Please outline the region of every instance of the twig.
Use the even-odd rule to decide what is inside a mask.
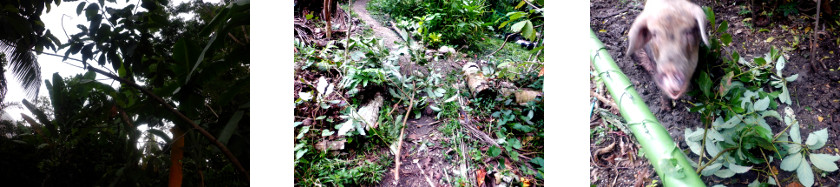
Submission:
[[[395,160],[395,166],[394,173],[395,179],[392,184],[396,185],[397,184],[399,180],[400,158],[402,144],[404,136],[404,131],[408,117],[413,107],[414,95],[415,91],[412,91],[412,95],[410,100],[409,107],[404,117],[403,123],[398,141],[398,148],[395,155],[396,159]]]
[[[193,121],[181,113],[162,99],[150,91],[138,85],[132,81],[129,81],[112,74],[106,72],[102,70],[89,66],[89,69],[95,72],[113,79],[126,84],[139,90],[153,99],[164,106],[168,110],[173,113],[179,118],[185,121],[197,130],[211,142],[220,149],[231,162],[236,166],[239,171],[244,173],[250,182],[250,177],[249,172],[245,169],[234,155],[230,151],[227,147],[220,142],[212,135]],[[83,61],[78,59],[72,58],[68,58],[76,61],[83,62]],[[41,53],[44,54],[50,54],[48,53]]]
[[[759,149],[761,152],[766,164],[767,164],[768,168],[771,168],[770,164],[768,163],[770,163],[767,158],[764,152],[763,153],[763,149]],[[774,181],[775,179],[776,184],[781,184],[779,180],[778,182],[778,177],[771,169],[770,174],[773,175]]]
[[[697,172],[698,174],[706,167],[711,164],[722,155],[727,152],[733,150],[738,149],[735,147],[731,147],[733,148],[728,148],[720,152],[714,157],[705,164],[700,167],[696,170],[696,174]]]
[[[590,94],[595,97],[603,103],[605,103],[609,105],[613,108],[617,110],[620,108],[613,102],[594,92],[590,90]]]
[[[434,183],[431,180],[428,175],[426,175],[423,169],[419,164],[420,163],[414,162],[415,164],[421,172],[422,176],[423,175],[430,186],[435,187]]]
[[[508,41],[510,37],[518,33],[515,33],[511,34],[505,37],[505,39],[501,47],[496,50],[490,54],[485,56],[491,56],[498,52],[499,51],[504,48],[504,47]]]

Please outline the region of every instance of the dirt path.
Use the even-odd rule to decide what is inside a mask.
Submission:
[[[452,139],[443,135],[437,130],[440,122],[435,120],[429,116],[424,116],[419,119],[411,119],[405,127],[405,135],[400,157],[401,163],[399,181],[394,185],[394,181],[393,168],[389,168],[378,185],[378,186],[429,186],[427,178],[437,185],[442,181],[448,179],[446,175],[453,175],[450,173],[445,173],[445,171],[452,171],[457,167],[444,158],[445,154],[452,154],[452,150],[439,145],[443,142],[453,141]],[[376,37],[382,39],[384,43],[389,49],[396,50],[395,41],[402,41],[395,32],[379,23],[379,22],[372,18],[366,8],[369,0],[357,0],[352,6],[353,11],[357,14],[360,19],[373,30]],[[408,56],[404,55],[400,61],[401,67],[405,72],[415,65],[408,60]],[[388,150],[384,149],[381,154],[390,154]],[[427,147],[423,144],[432,145]]]
[[[390,49],[394,49],[394,42],[399,40],[399,38],[394,32],[387,28],[382,26],[382,25],[371,17],[366,9],[366,6],[369,0],[357,0],[352,6],[353,11],[358,15],[361,20],[371,27],[376,37],[383,39],[386,46]]]

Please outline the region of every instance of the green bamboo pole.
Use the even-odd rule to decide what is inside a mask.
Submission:
[[[639,95],[635,90],[629,79],[618,67],[602,43],[597,37],[594,32],[590,28],[590,35],[593,44],[590,53],[590,60],[599,76],[604,82],[608,91],[615,100],[621,114],[628,124],[628,127],[643,149],[646,157],[654,167],[655,171],[660,177],[664,186],[706,186],[697,174],[684,154],[676,145],[669,134],[652,113]]]

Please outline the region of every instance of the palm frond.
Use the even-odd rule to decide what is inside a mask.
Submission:
[[[6,59],[10,68],[12,75],[16,77],[21,82],[21,86],[23,87],[27,97],[36,98],[39,93],[41,78],[41,69],[36,56],[31,50],[24,47],[19,47],[6,41],[0,41],[0,52],[6,53]]]

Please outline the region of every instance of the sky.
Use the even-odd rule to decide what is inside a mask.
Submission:
[[[59,7],[52,3],[52,8],[50,12],[42,14],[41,18],[48,30],[63,43],[68,40],[68,36],[80,32],[80,29],[75,26],[79,24],[88,25],[88,21],[84,15],[83,11],[81,15],[76,15],[76,9],[78,4],[85,1],[77,1],[75,2],[63,2]],[[67,77],[79,74],[84,74],[85,70],[74,66],[81,66],[81,62],[69,60],[62,63],[62,57],[57,57],[43,54],[38,56],[38,61],[41,68],[41,87],[38,95],[48,97],[48,91],[45,86],[43,80],[51,80],[54,73],[58,72],[60,76]],[[4,101],[21,102],[24,98],[31,102],[35,98],[28,98],[18,79],[12,75],[10,70],[7,68],[4,76],[7,78],[7,94]],[[10,117],[17,121],[21,119],[21,113],[25,114],[29,116],[33,116],[26,108],[20,108],[10,107],[4,110],[3,119]],[[116,1],[116,3],[111,3],[106,1],[105,6],[119,9],[131,4],[124,1]],[[111,85],[116,88],[120,86],[118,83],[101,75],[97,75],[97,80],[106,84]],[[115,72],[109,65],[104,66],[99,66],[95,63],[90,63],[100,69],[106,69]],[[66,49],[55,52],[45,49],[44,52],[63,55]],[[187,19],[195,16],[192,14],[181,14],[177,16]],[[169,3],[178,4],[182,2],[189,2],[189,0],[173,0]],[[141,124],[138,128],[143,132],[149,128]],[[222,0],[204,0],[204,2],[218,3]],[[69,56],[74,58],[81,59],[81,53]],[[169,130],[161,129],[170,136]],[[145,11],[142,7],[137,11]],[[62,17],[64,27],[62,28]],[[67,35],[63,32],[66,30]]]

